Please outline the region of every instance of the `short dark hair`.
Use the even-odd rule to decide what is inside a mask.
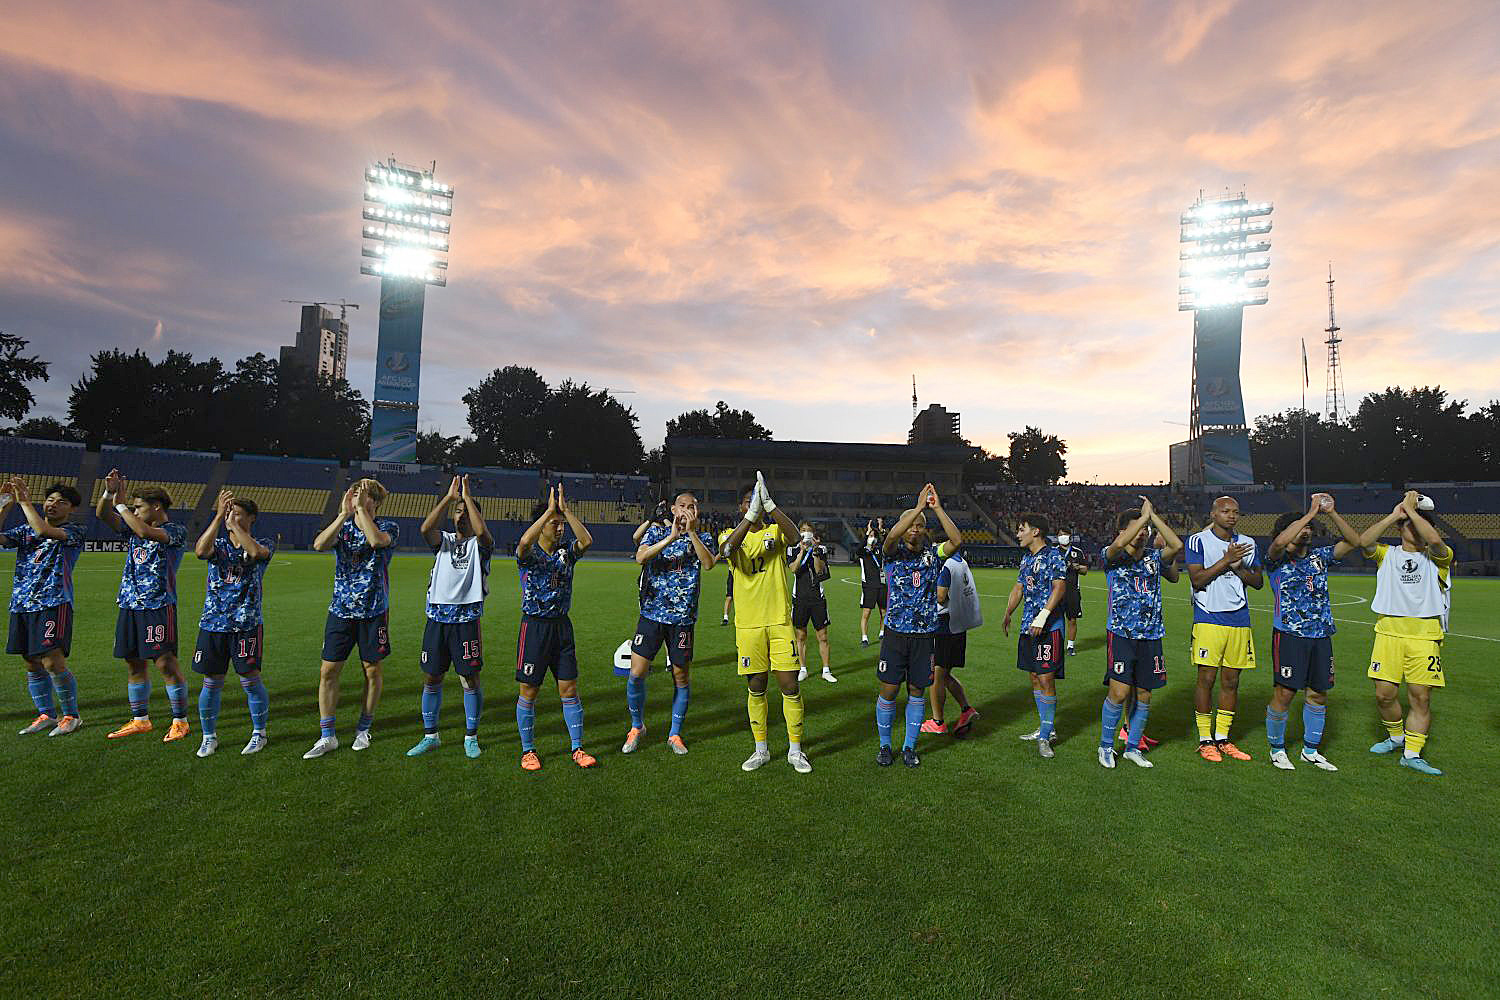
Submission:
[[[1017,525],[1026,524],[1037,530],[1044,536],[1050,534],[1050,522],[1046,516],[1038,513],[1026,513],[1019,516],[1017,521]]]
[[[247,498],[235,497],[231,504],[240,508],[246,514],[253,519],[257,518],[259,511],[258,506],[254,501]]]
[[[1278,516],[1274,524],[1273,531],[1273,539],[1279,536],[1292,524],[1298,520],[1304,515],[1295,511],[1288,511]]]
[[[156,486],[138,487],[132,492],[132,496],[143,501],[160,505],[164,510],[168,510],[172,505],[172,498],[164,488]]]
[[[740,499],[744,499],[748,495],[756,489],[757,484],[753,482],[745,485],[742,488],[739,495]]]
[[[1140,509],[1127,509],[1119,512],[1116,517],[1116,531],[1122,531],[1140,516]]]
[[[70,485],[60,482],[56,482],[48,486],[44,498],[53,494],[58,494],[76,508],[82,504],[82,498],[77,489]]]

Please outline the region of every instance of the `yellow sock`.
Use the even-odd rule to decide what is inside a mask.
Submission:
[[[1212,740],[1212,731],[1211,731],[1213,716],[1208,713],[1195,713],[1195,716],[1200,742],[1208,742]]]
[[[1412,757],[1421,757],[1423,749],[1427,740],[1427,733],[1415,733],[1408,730],[1405,734],[1405,756]]]
[[[1383,725],[1387,729],[1390,739],[1394,742],[1398,743],[1402,742],[1404,729],[1403,720],[1399,719],[1393,722],[1382,720]]]
[[[800,692],[794,695],[783,694],[783,711],[787,728],[789,742],[796,747],[801,745],[803,734],[804,704]]]
[[[1235,713],[1231,711],[1220,709],[1215,712],[1214,733],[1214,739],[1221,741],[1228,741],[1230,729]]]
[[[766,693],[758,693],[748,692],[747,707],[753,739],[759,744],[767,742],[767,721],[768,711]]]

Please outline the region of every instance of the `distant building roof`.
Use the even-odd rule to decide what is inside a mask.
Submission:
[[[959,445],[921,445],[702,438],[678,438],[668,438],[665,446],[668,453],[674,460],[689,457],[770,458],[788,460],[861,463],[944,464],[963,464],[976,449]]]

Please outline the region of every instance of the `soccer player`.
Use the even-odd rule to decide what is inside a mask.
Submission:
[[[82,725],[77,702],[77,682],[66,663],[71,647],[73,599],[72,572],[84,545],[84,528],[69,521],[72,513],[81,503],[81,497],[73,487],[60,482],[48,486],[41,513],[31,502],[26,483],[18,477],[0,486],[0,523],[13,504],[19,506],[27,522],[0,534],[0,546],[17,549],[11,599],[7,652],[24,658],[28,672],[28,690],[39,715],[19,733],[23,736],[49,729],[49,736],[68,735]]]
[[[727,626],[730,622],[730,615],[733,599],[733,582],[734,576],[733,571],[726,573],[726,594],[723,607],[721,626]],[[717,537],[715,552],[721,552],[724,543],[733,532],[733,528],[723,528]]]
[[[519,687],[516,715],[522,749],[521,768],[532,772],[541,768],[541,761],[534,747],[535,701],[549,668],[553,673],[570,739],[572,760],[581,768],[593,767],[597,760],[583,749],[584,713],[577,689],[578,668],[573,628],[569,615],[575,565],[592,545],[592,535],[566,502],[563,484],[550,491],[548,503],[522,535],[516,553],[522,596],[516,677]],[[575,536],[573,542],[564,545],[564,532],[570,528]]]
[[[1192,634],[1193,662],[1198,670],[1194,698],[1200,757],[1212,762],[1221,762],[1225,756],[1244,761],[1252,758],[1228,739],[1235,713],[1241,672],[1256,666],[1246,587],[1262,589],[1264,580],[1254,540],[1236,532],[1240,507],[1235,499],[1224,495],[1213,502],[1210,526],[1189,537],[1186,562],[1192,590],[1194,615]],[[1216,678],[1219,684],[1217,711],[1213,711],[1213,690]]]
[[[720,554],[739,583],[735,607],[736,647],[739,674],[747,679],[747,710],[755,746],[753,754],[742,763],[742,770],[754,771],[770,761],[767,738],[767,691],[773,671],[780,689],[789,742],[787,760],[798,773],[808,773],[813,769],[802,747],[804,707],[798,680],[798,655],[789,612],[789,586],[786,550],[799,536],[796,524],[779,508],[769,494],[762,475],[758,472],[756,482],[742,490],[741,519],[724,543]]]
[[[920,767],[921,760],[915,749],[925,714],[925,691],[933,681],[934,639],[938,623],[938,581],[945,560],[962,546],[961,534],[943,509],[935,487],[929,483],[923,487],[915,506],[902,514],[881,544],[890,594],[876,675],[881,689],[875,706],[879,746],[875,763],[883,767],[893,764],[892,733],[896,697],[904,683],[907,689],[902,760],[908,768]],[[945,532],[946,542],[932,544],[925,515],[931,509]]]
[[[333,595],[326,620],[318,692],[321,736],[302,758],[316,759],[338,748],[335,725],[342,669],[350,653],[358,647],[364,678],[361,711],[351,749],[360,751],[369,747],[373,717],[383,686],[382,662],[391,652],[388,623],[389,595],[389,565],[400,530],[395,520],[375,516],[388,491],[376,479],[365,478],[350,486],[342,498],[338,515],[312,541],[315,552],[335,551]]]
[[[117,601],[118,607],[114,656],[127,662],[127,695],[132,718],[107,736],[116,739],[153,730],[148,714],[150,687],[149,665],[154,664],[164,677],[173,721],[162,742],[181,740],[190,734],[187,716],[188,686],[178,660],[176,577],[185,546],[186,528],[169,520],[172,497],[160,487],[140,487],[126,494],[126,482],[117,469],[110,470],[95,510],[96,516],[112,530],[127,536],[127,548]],[[127,494],[133,503],[121,501]]]
[[[645,731],[646,677],[656,654],[664,644],[674,683],[671,726],[666,743],[678,755],[688,753],[681,734],[690,697],[690,673],[702,572],[716,565],[712,535],[700,529],[697,499],[693,492],[678,492],[670,509],[670,527],[654,522],[641,539],[635,559],[642,568],[639,617],[631,647],[631,667],[626,689],[631,724],[621,753],[634,753]]]
[[[1314,494],[1308,513],[1287,512],[1278,517],[1266,557],[1273,597],[1272,646],[1273,693],[1265,715],[1271,763],[1280,770],[1295,769],[1285,750],[1285,737],[1290,706],[1298,690],[1306,690],[1303,709],[1304,739],[1300,759],[1328,772],[1338,769],[1319,752],[1326,719],[1327,693],[1334,684],[1332,636],[1335,631],[1328,588],[1329,567],[1360,546],[1359,534],[1336,512],[1334,498],[1326,493]],[[1335,544],[1311,548],[1312,524],[1321,512],[1328,514],[1343,538]]]
[[[807,678],[806,640],[808,624],[813,625],[823,666],[821,678],[830,683],[838,682],[830,667],[829,627],[830,623],[827,600],[822,584],[830,575],[827,567],[828,553],[810,522],[805,521],[801,525],[800,539],[796,548],[788,550],[787,556],[793,585],[793,605],[792,622],[801,669],[798,676],[799,682]]]
[[[1374,678],[1377,706],[1389,737],[1371,747],[1371,752],[1381,754],[1403,750],[1399,763],[1421,773],[1440,776],[1442,772],[1426,761],[1422,754],[1431,729],[1431,689],[1446,686],[1440,657],[1451,601],[1451,567],[1454,555],[1426,515],[1435,510],[1431,500],[1410,490],[1391,514],[1362,533],[1360,543],[1365,556],[1376,562],[1376,592],[1370,608],[1378,615],[1368,677]],[[1379,538],[1394,524],[1400,524],[1401,545],[1398,549],[1378,542]],[[1403,725],[1398,686],[1405,681],[1410,707]]]
[[[1075,643],[1078,629],[1078,620],[1082,617],[1081,596],[1078,577],[1089,572],[1088,563],[1081,548],[1074,543],[1074,538],[1070,532],[1061,532],[1057,537],[1058,548],[1062,551],[1067,569],[1063,606],[1066,634],[1066,654],[1072,656],[1076,651]]]
[[[868,620],[872,611],[878,608],[880,633],[883,638],[888,595],[888,589],[883,564],[881,540],[884,536],[883,519],[867,521],[864,543],[855,545],[852,553],[859,562],[861,585],[861,613],[860,622],[862,647],[869,647]]]
[[[444,677],[451,664],[456,669],[462,686],[465,717],[464,753],[470,760],[482,755],[477,733],[483,698],[479,677],[482,666],[482,615],[494,542],[476,499],[471,496],[467,476],[454,476],[446,493],[423,520],[419,531],[434,553],[434,564],[430,574],[421,661],[425,678],[420,700],[424,735],[406,754],[411,757],[428,753],[440,745],[439,723]],[[445,518],[451,521],[452,532],[441,529]]]
[[[1184,549],[1182,541],[1154,509],[1149,499],[1142,495],[1140,509],[1123,511],[1116,517],[1117,536],[1103,551],[1109,603],[1106,628],[1107,693],[1101,711],[1101,732],[1098,761],[1105,768],[1115,768],[1114,740],[1129,698],[1134,694],[1124,757],[1141,768],[1155,766],[1145,756],[1142,745],[1152,692],[1164,685],[1167,677],[1161,642],[1165,632],[1162,608],[1161,579],[1176,583],[1180,576],[1174,560]]]
[[[204,677],[198,703],[202,737],[197,756],[203,758],[217,752],[217,724],[224,680],[230,666],[234,669],[247,696],[253,734],[241,752],[243,756],[259,752],[267,744],[268,693],[262,679],[263,647],[263,577],[277,545],[273,540],[252,535],[259,508],[253,501],[237,498],[227,489],[220,492],[212,518],[195,544],[195,555],[208,563],[204,600],[193,663],[193,669]],[[221,524],[228,537],[220,537]]]
[[[966,690],[953,671],[965,667],[967,631],[982,625],[982,610],[972,573],[960,550],[948,556],[939,574],[937,584],[938,624],[934,642],[934,679],[929,691],[933,717],[922,724],[921,732],[942,734],[948,732],[944,718],[946,695],[951,692],[959,702],[960,715],[952,734],[958,738],[966,737],[979,713],[970,705]]]
[[[1002,626],[1004,634],[1008,635],[1012,616],[1019,605],[1027,622],[1018,637],[1017,668],[1029,672],[1040,725],[1034,735],[1040,757],[1054,758],[1052,743],[1055,739],[1056,680],[1063,676],[1063,621],[1061,606],[1065,593],[1067,569],[1062,552],[1045,541],[1050,526],[1044,514],[1023,514],[1018,524],[1016,537],[1026,552],[1022,559],[1017,582],[1010,593]]]

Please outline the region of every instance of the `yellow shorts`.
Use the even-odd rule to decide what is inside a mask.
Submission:
[[[1436,640],[1376,633],[1367,677],[1399,685],[1403,682],[1439,687],[1446,686],[1441,661],[1441,641]]]
[[[1206,623],[1194,623],[1192,630],[1192,661],[1196,666],[1211,667],[1226,667],[1236,669],[1250,669],[1256,667],[1252,629],[1248,626],[1231,626]]]
[[[746,628],[736,628],[736,645],[738,661],[738,674],[743,675],[761,674],[770,671],[799,671],[799,665],[792,627],[789,623],[769,626]]]

